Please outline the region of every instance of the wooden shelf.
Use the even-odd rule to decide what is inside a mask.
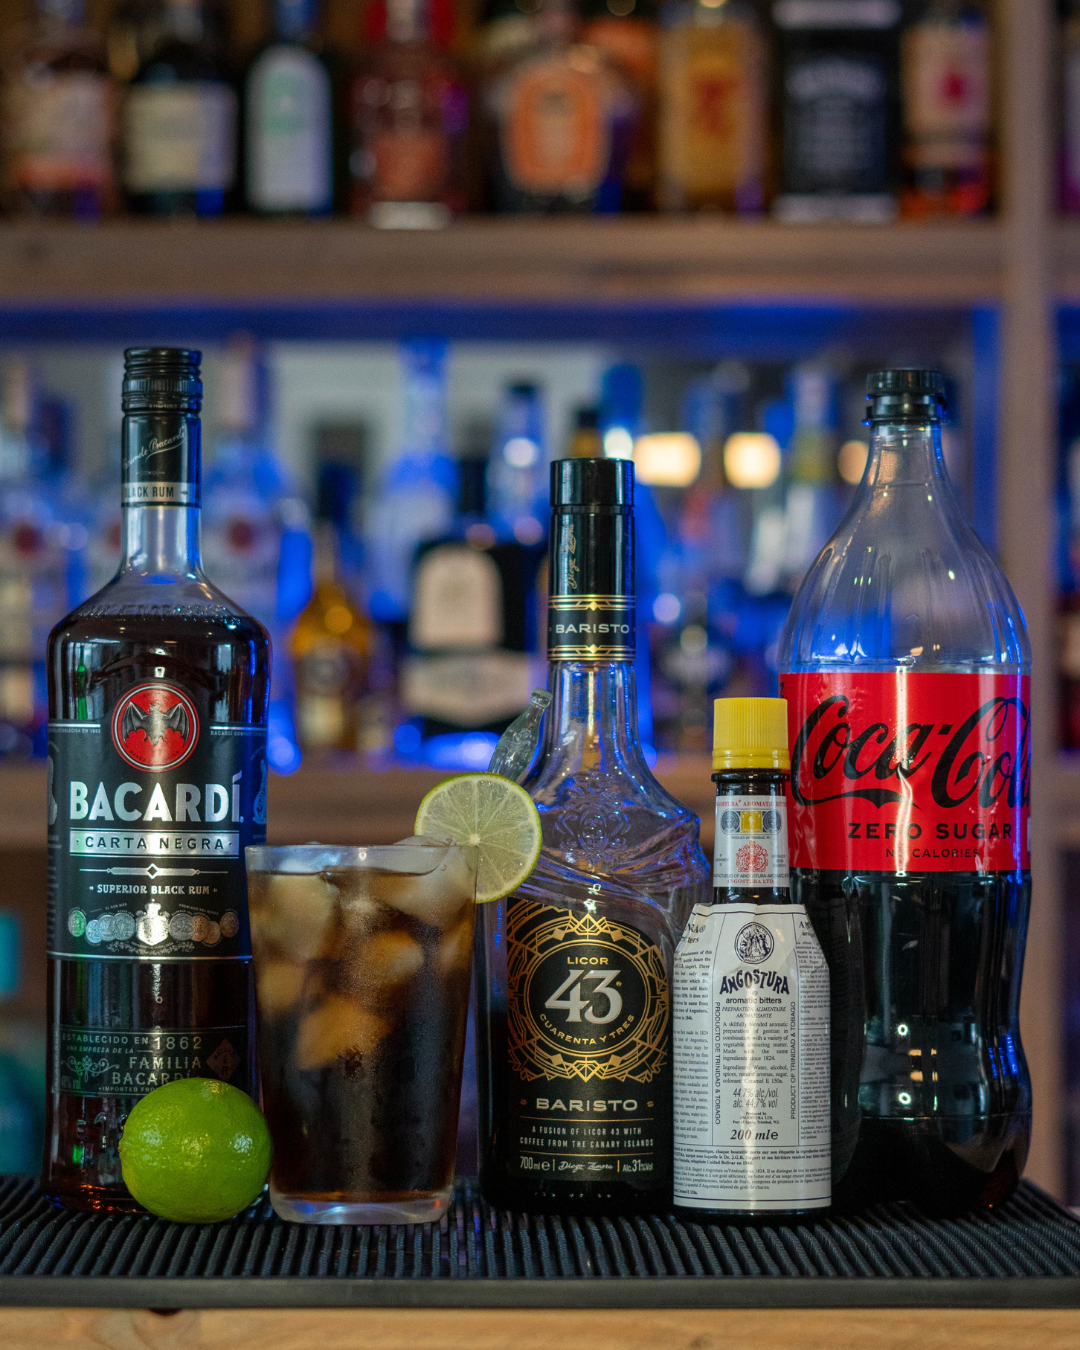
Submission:
[[[146,304],[352,302],[367,300],[612,302],[621,301],[809,300],[935,306],[986,303],[1001,296],[1004,229],[998,222],[809,227],[701,216],[686,218],[471,218],[437,232],[381,231],[350,221],[284,223],[252,221],[170,223],[128,220],[98,225],[10,222],[0,225],[0,305],[23,307]]]

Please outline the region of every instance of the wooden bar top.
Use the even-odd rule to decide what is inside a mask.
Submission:
[[[560,1347],[601,1350],[1037,1350],[1076,1350],[1080,1344],[1080,1310],[817,1309],[813,1310],[418,1310],[396,1309],[313,1310],[185,1310],[170,1314],[129,1310],[0,1308],[0,1344],[7,1350],[173,1350],[308,1350],[556,1350]]]

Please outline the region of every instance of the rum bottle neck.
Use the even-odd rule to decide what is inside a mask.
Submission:
[[[195,412],[165,408],[125,415],[122,432],[123,462],[122,480],[123,540],[121,572],[163,581],[200,575],[200,515],[201,423]]]
[[[183,578],[195,578],[201,574],[200,549],[200,511],[198,507],[126,506],[123,510],[122,551],[120,571],[151,582],[157,577],[163,582]]]

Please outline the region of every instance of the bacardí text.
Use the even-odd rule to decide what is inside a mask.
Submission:
[[[49,1053],[45,1188],[56,1202],[80,1208],[126,1208],[134,1205],[122,1183],[117,1146],[125,1117],[137,1099],[172,1078],[211,1076],[255,1092],[250,956],[243,849],[265,839],[266,791],[265,725],[270,647],[263,628],[214,589],[201,573],[198,553],[200,409],[199,353],[172,349],[135,349],[126,353],[123,448],[124,553],[117,577],[52,631],[48,656],[49,694]]]

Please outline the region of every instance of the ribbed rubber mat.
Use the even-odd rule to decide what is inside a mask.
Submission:
[[[77,1213],[51,1207],[31,1178],[0,1178],[0,1302],[198,1306],[331,1303],[486,1304],[674,1305],[732,1301],[719,1287],[754,1283],[733,1301],[769,1304],[772,1283],[802,1286],[803,1296],[784,1296],[783,1303],[894,1303],[879,1286],[915,1285],[898,1301],[1027,1303],[1035,1283],[1054,1282],[1037,1303],[1080,1304],[1080,1221],[1026,1182],[1001,1209],[949,1220],[931,1219],[908,1205],[879,1206],[859,1216],[757,1226],[684,1224],[669,1216],[585,1219],[517,1214],[491,1209],[471,1181],[460,1181],[451,1213],[438,1225],[363,1227],[304,1226],[277,1220],[265,1199],[226,1224],[186,1226],[148,1217]],[[932,1285],[985,1281],[985,1297],[968,1300],[931,1294]],[[592,1284],[605,1286],[606,1297],[580,1294]],[[651,1296],[629,1293],[636,1281],[649,1285]],[[380,1288],[377,1298],[363,1295],[366,1285]],[[846,1287],[829,1294],[832,1281]]]

